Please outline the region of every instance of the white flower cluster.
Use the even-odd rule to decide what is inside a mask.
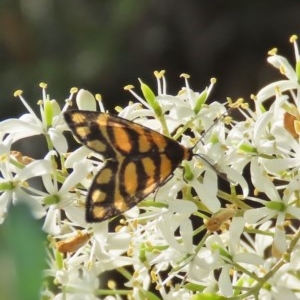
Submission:
[[[157,83],[157,93],[153,92],[145,83],[141,82],[141,96],[135,93],[132,86],[126,87],[138,102],[130,103],[126,108],[116,108],[120,117],[136,122],[172,137],[195,153],[191,161],[182,163],[182,168],[176,169],[173,176],[153,194],[145,198],[140,204],[114,220],[90,224],[85,221],[85,197],[93,177],[103,165],[103,157],[83,146],[69,154],[65,132],[70,131],[63,117],[63,112],[72,108],[72,98],[76,92],[76,102],[79,109],[105,111],[101,99],[84,90],[73,89],[63,108],[46,94],[46,85],[42,83],[43,99],[39,101],[40,115],[36,114],[22,96],[21,91],[15,93],[29,112],[16,119],[0,121],[0,223],[4,222],[11,206],[21,202],[27,203],[36,218],[43,218],[43,230],[49,235],[48,254],[48,267],[44,273],[46,283],[41,292],[45,299],[179,299],[220,299],[224,297],[238,299],[300,299],[300,233],[299,229],[300,209],[300,58],[295,35],[291,39],[295,50],[296,62],[294,67],[274,50],[270,51],[268,61],[281,72],[286,79],[272,83],[265,87],[248,103],[240,99],[223,104],[216,102],[208,104],[207,99],[216,80],[211,80],[210,86],[200,93],[193,91],[189,86],[188,75],[182,74],[185,84],[176,96],[168,95],[164,72],[155,72]],[[15,142],[22,140],[30,144],[30,138],[36,135],[43,135],[48,151],[40,160],[25,155],[15,148]],[[41,178],[41,183],[38,187],[31,184],[31,178]]]

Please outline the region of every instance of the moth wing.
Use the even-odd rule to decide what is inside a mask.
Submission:
[[[87,222],[99,222],[108,219],[113,216],[119,214],[114,204],[115,192],[118,182],[119,172],[119,162],[112,160],[107,160],[104,166],[98,173],[94,178],[92,183],[89,189],[86,200],[86,218]]]
[[[114,158],[118,155],[137,155],[148,152],[163,152],[166,147],[172,148],[181,147],[176,141],[144,126],[122,118],[109,114],[90,111],[72,110],[64,113],[65,120],[78,140],[92,150],[101,154],[105,157]]]
[[[86,203],[86,220],[89,222],[100,222],[123,213],[134,206],[141,201],[148,195],[152,193],[156,188],[167,180],[177,166],[173,166],[163,154],[153,157],[145,156],[141,157],[137,160],[131,160],[130,157],[120,157],[116,160],[107,160],[104,166],[95,177],[88,192]],[[153,163],[159,161],[158,165]]]
[[[90,111],[75,110],[71,110],[64,113],[64,117],[66,121],[72,132],[75,136],[81,143],[89,148],[94,151],[106,157],[114,158],[116,156],[116,152],[114,151],[114,147],[111,142],[107,132],[107,124],[110,117],[109,114]]]

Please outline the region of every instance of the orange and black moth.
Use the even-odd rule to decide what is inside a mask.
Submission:
[[[134,206],[159,187],[164,184],[183,160],[191,160],[193,155],[192,149],[187,148],[174,140],[155,131],[136,123],[110,114],[90,111],[75,110],[71,110],[64,113],[65,120],[75,136],[81,143],[104,157],[105,161],[104,165],[96,175],[93,180],[88,192],[86,202],[86,218],[87,222],[100,222],[122,213]]]

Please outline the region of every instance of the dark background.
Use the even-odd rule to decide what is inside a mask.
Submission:
[[[191,74],[191,87],[195,90],[201,90],[208,85],[210,77],[216,77],[218,81],[211,99],[224,102],[227,96],[248,98],[251,93],[256,93],[262,86],[279,77],[279,73],[266,63],[267,51],[274,47],[278,47],[281,54],[288,57],[294,63],[293,47],[289,42],[290,35],[300,33],[300,1],[258,0],[251,1],[235,0],[202,1],[198,0],[76,0],[70,1],[54,0],[0,0],[0,120],[9,116],[16,117],[23,113],[24,109],[19,101],[13,101],[13,92],[17,89],[23,89],[25,98],[34,105],[42,96],[38,84],[42,81],[48,83],[48,93],[62,103],[68,97],[70,88],[74,86],[87,89],[94,93],[101,93],[106,107],[111,109],[116,105],[125,105],[132,97],[122,89],[126,84],[138,85],[137,77],[155,87],[153,71],[165,69],[167,73],[168,91],[175,94],[183,85],[179,75],[184,72]]]

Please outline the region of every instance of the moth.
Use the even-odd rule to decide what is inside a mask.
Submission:
[[[100,170],[95,176],[87,194],[86,203],[86,218],[87,222],[100,222],[123,213],[132,207],[136,205],[160,186],[164,184],[183,160],[191,160],[194,154],[191,149],[185,147],[176,141],[144,126],[111,114],[91,111],[75,110],[71,110],[64,113],[64,117],[74,136],[84,145],[103,156],[105,160],[104,166]]]
[[[91,236],[89,233],[78,231],[76,235],[67,239],[60,241],[59,240],[56,244],[56,248],[59,252],[64,253],[73,253],[86,244],[89,240]]]

